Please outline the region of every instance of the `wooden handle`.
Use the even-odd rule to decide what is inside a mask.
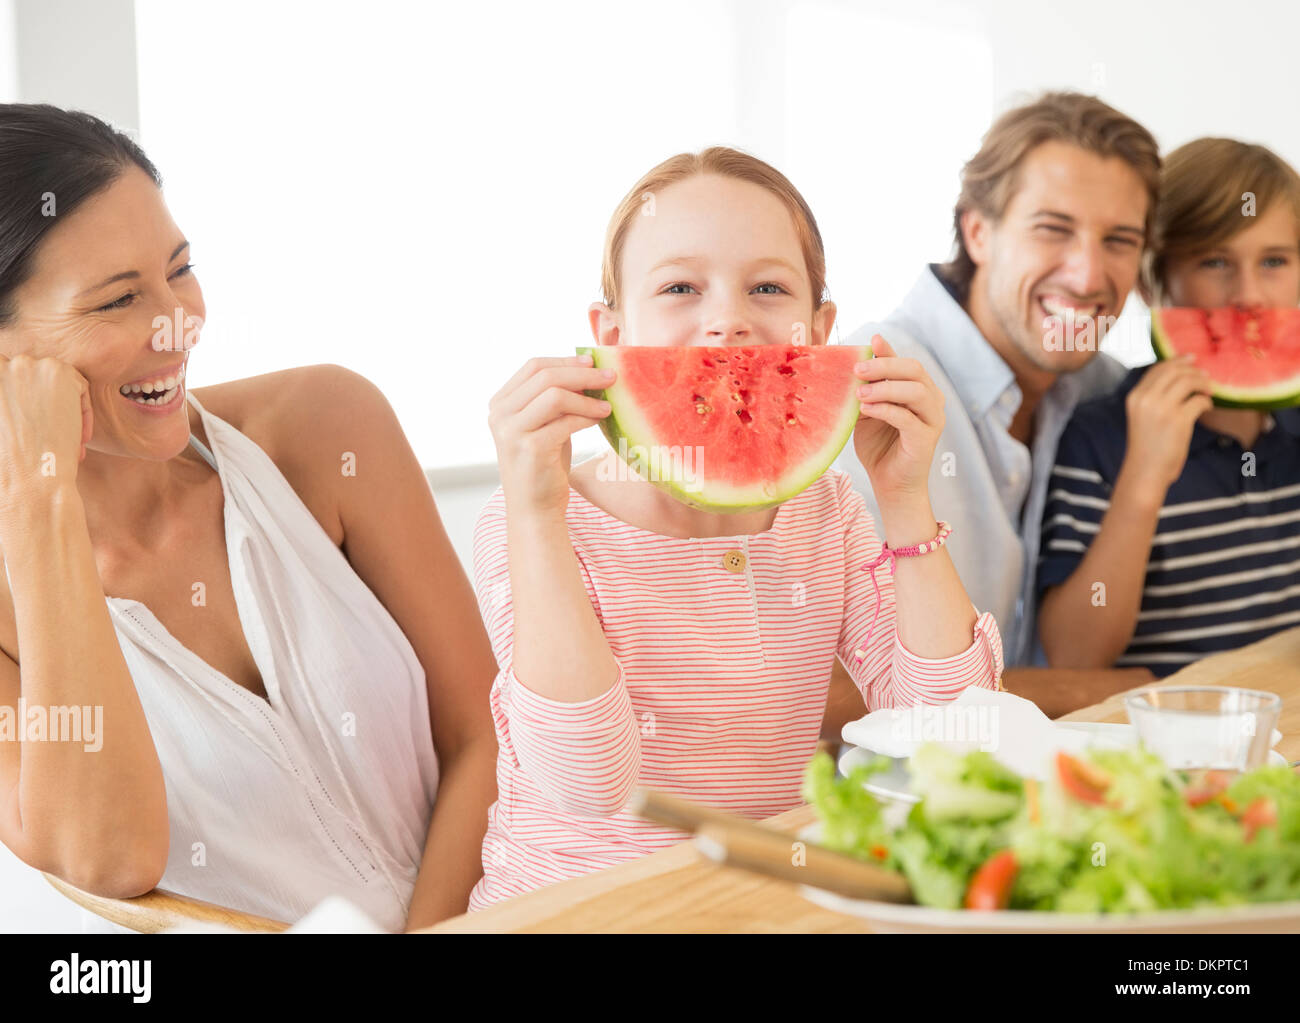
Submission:
[[[912,902],[909,883],[900,874],[802,840],[758,823],[652,789],[637,788],[627,807],[635,814],[660,824],[696,833],[696,847],[712,860],[800,884],[806,884],[855,898],[894,902]]]
[[[289,929],[289,924],[238,911],[156,888],[140,897],[117,899],[99,896],[84,891],[49,873],[43,873],[47,882],[71,901],[108,921],[141,933],[156,933],[175,927],[182,927],[193,924],[214,924],[244,932],[263,933],[278,933]]]
[[[695,844],[704,855],[717,862],[796,883],[819,888],[852,898],[884,902],[909,903],[913,901],[909,883],[901,874],[774,831],[740,829],[717,824],[704,824],[696,832]]]
[[[636,788],[633,792],[626,808],[638,816],[665,826],[692,832],[704,824],[717,824],[742,829],[768,830],[755,823],[741,817],[695,803],[677,796],[660,791],[646,788]]]

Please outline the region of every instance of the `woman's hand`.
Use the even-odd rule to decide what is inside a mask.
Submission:
[[[0,356],[0,509],[7,509],[26,499],[42,481],[56,480],[69,486],[74,485],[78,464],[85,456],[86,446],[94,430],[88,383],[81,373],[69,364],[53,358],[34,359],[24,354],[8,359]]]
[[[877,334],[871,339],[875,357],[855,367],[863,383],[858,390],[861,414],[853,435],[856,454],[869,476],[874,494],[882,511],[892,503],[915,503],[919,497],[928,500],[928,478],[934,451],[945,421],[943,411],[944,397],[917,360],[897,357],[887,342]]]
[[[594,369],[590,355],[562,358],[535,358],[526,363],[490,401],[489,423],[497,450],[503,489],[508,505],[541,512],[563,512],[568,502],[572,434],[604,419],[611,412],[608,403],[581,393],[585,390],[601,390],[614,382],[615,371]]]

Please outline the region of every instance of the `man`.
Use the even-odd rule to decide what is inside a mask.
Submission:
[[[1094,97],[1073,93],[1052,93],[998,118],[965,168],[954,217],[955,255],[946,265],[930,265],[885,324],[867,324],[845,342],[866,345],[879,332],[901,356],[918,359],[944,392],[946,424],[936,452],[930,483],[935,511],[954,526],[948,549],[977,608],[994,612],[1003,636],[1006,661],[1005,688],[1034,700],[1052,717],[1090,704],[1151,677],[1144,671],[1047,670],[1036,641],[1034,597],[1040,526],[1058,439],[1076,404],[1116,388],[1125,370],[1096,347],[1136,284],[1158,190],[1160,163],[1156,141],[1143,127]],[[838,672],[828,705],[825,735],[861,714],[861,701]],[[850,457],[839,462],[876,512],[868,482]]]

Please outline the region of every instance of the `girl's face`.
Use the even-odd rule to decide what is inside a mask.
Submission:
[[[36,254],[31,275],[15,292],[16,317],[0,333],[0,354],[55,358],[70,364],[88,380],[93,416],[93,435],[87,449],[112,455],[167,460],[185,448],[190,432],[184,393],[163,405],[148,406],[123,394],[122,388],[146,382],[165,384],[182,373],[205,312],[201,289],[189,266],[189,245],[170,216],[159,189],[144,172],[133,166],[47,233]]]
[[[1288,202],[1276,201],[1258,217],[1242,218],[1249,226],[1214,249],[1171,262],[1166,274],[1166,304],[1173,306],[1211,308],[1232,305],[1283,307],[1300,305],[1300,227]]]
[[[792,216],[780,199],[757,184],[713,174],[700,174],[647,196],[625,239],[621,269],[622,303],[618,311],[596,302],[590,309],[591,327],[598,343],[652,346],[731,346],[773,344],[826,344],[836,308],[829,301],[817,309]]]

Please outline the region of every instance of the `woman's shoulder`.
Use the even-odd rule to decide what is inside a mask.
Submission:
[[[194,394],[205,410],[253,441],[267,455],[336,543],[343,542],[338,507],[341,486],[348,480],[347,459],[363,463],[365,451],[391,443],[398,423],[381,391],[362,375],[338,365],[322,364],[284,370],[194,389]]]

